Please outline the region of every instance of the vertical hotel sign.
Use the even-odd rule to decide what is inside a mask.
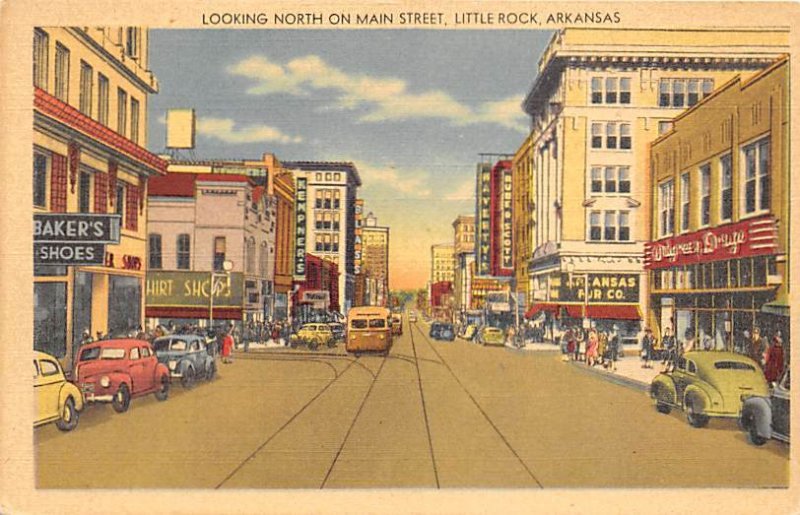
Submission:
[[[296,194],[295,211],[296,215],[295,226],[295,245],[294,268],[294,279],[298,281],[304,281],[306,273],[306,256],[307,222],[307,178],[303,177],[297,177],[296,182]]]
[[[354,255],[354,274],[361,274],[363,261],[363,217],[364,199],[356,199],[354,207],[355,209],[355,224]]]
[[[478,167],[477,194],[476,196],[478,205],[477,210],[477,220],[478,234],[476,252],[478,275],[485,276],[490,274],[490,247],[491,225],[491,168],[489,164],[481,163]]]
[[[513,270],[512,247],[512,226],[513,222],[512,199],[512,174],[510,168],[505,168],[502,173],[502,190],[501,201],[502,205],[501,210],[502,215],[501,222],[501,268],[507,270]]]

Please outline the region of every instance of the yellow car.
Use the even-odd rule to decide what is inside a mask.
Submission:
[[[336,346],[336,340],[332,331],[329,325],[324,323],[309,323],[302,326],[295,335],[292,336],[290,340],[293,347],[299,344],[306,344],[312,351],[321,345],[326,345],[330,347]]]
[[[36,418],[34,422],[34,428],[54,421],[60,431],[70,431],[77,426],[80,412],[84,406],[83,397],[78,387],[66,380],[63,370],[57,358],[42,352],[35,351],[33,360],[34,368],[34,390],[36,406]]]
[[[505,343],[505,335],[501,329],[489,326],[485,326],[480,329],[477,339],[479,344],[484,345],[498,345],[503,346]]]

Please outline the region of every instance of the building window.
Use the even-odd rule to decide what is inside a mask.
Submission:
[[[612,167],[605,167],[605,193],[616,193],[617,189],[617,180],[616,182],[617,175],[616,168]]]
[[[631,149],[631,145],[630,124],[622,123],[620,126],[620,149],[627,150]]]
[[[33,162],[33,205],[39,207],[46,207],[48,164],[48,160],[46,155],[34,151]]]
[[[92,67],[87,63],[81,60],[80,87],[79,108],[81,112],[90,117],[91,117],[91,113],[93,96],[93,80],[94,72]]]
[[[322,209],[323,205],[323,191],[321,190],[316,190],[315,193],[315,208],[318,209]]]
[[[612,211],[606,211],[604,215],[605,222],[604,225],[604,240],[609,241],[615,241],[617,232],[616,231],[616,212]]]
[[[710,221],[711,193],[711,176],[710,165],[707,164],[700,167],[701,185],[700,212],[700,225],[705,226],[709,225]]]
[[[726,154],[720,158],[721,195],[720,216],[722,221],[728,221],[732,219],[733,203],[732,166],[731,155]]]
[[[330,230],[332,227],[332,213],[328,212],[325,212],[323,216],[323,229],[326,230]]]
[[[661,79],[659,86],[659,107],[690,107],[696,104],[699,100],[699,88],[702,83],[702,94],[704,98],[713,92],[713,79]]]
[[[336,189],[337,190],[333,190],[333,209],[340,209],[340,194],[341,194],[340,190]]]
[[[630,193],[631,189],[630,174],[630,170],[628,166],[621,166],[617,168],[618,174],[618,189],[619,193]]]
[[[680,176],[681,216],[681,232],[685,232],[689,230],[690,195],[690,173],[686,172]]]
[[[598,149],[602,148],[603,134],[603,124],[599,123],[592,123],[592,132],[591,147]]]
[[[256,251],[256,245],[254,237],[251,237],[246,240],[246,273],[251,275],[255,275]]]
[[[631,104],[631,78],[620,78],[620,83],[619,104]]]
[[[91,188],[91,174],[83,170],[80,174],[79,183],[79,213],[90,213]]]
[[[670,100],[670,84],[669,80],[661,79],[659,86],[659,107],[669,107],[671,103]]]
[[[124,206],[126,201],[125,190],[124,185],[120,184],[116,186],[115,212],[117,214],[124,218],[125,210]]]
[[[327,181],[331,181],[332,177],[332,174],[329,172],[325,174],[325,180]]]
[[[714,84],[712,79],[704,79],[702,82],[702,88],[703,98],[704,98],[710,95],[713,91],[713,84]]]
[[[617,135],[617,123],[606,123],[606,149],[616,149],[618,140]]]
[[[119,88],[117,89],[118,97],[118,102],[117,131],[121,136],[126,136],[127,118],[127,93],[123,89]]]
[[[324,209],[331,209],[332,207],[332,194],[331,190],[324,190],[324,201],[323,205]]]
[[[69,72],[69,65],[70,53],[68,49],[60,43],[56,43],[55,75],[55,97],[64,102],[68,102]]]
[[[47,33],[39,29],[34,29],[33,54],[33,78],[34,86],[42,89],[47,90],[48,69],[49,61],[48,57],[49,47],[49,37]]]
[[[599,241],[602,239],[601,216],[601,212],[597,211],[591,211],[590,214],[590,233],[589,237],[591,241]]]
[[[335,231],[339,231],[340,227],[340,213],[336,212],[335,214],[334,212],[333,223],[333,230]]]
[[[322,174],[320,173],[316,173],[315,176],[315,180],[317,181],[321,181],[322,179]]]
[[[688,106],[692,106],[696,104],[699,100],[699,93],[700,81],[696,79],[692,79],[688,81],[688,96],[687,98],[688,102]]]
[[[768,137],[743,147],[744,185],[744,205],[745,213],[749,214],[770,209],[770,203],[770,142]]]
[[[339,235],[337,234],[333,234],[332,239],[332,251],[334,252],[338,252],[339,250]]]
[[[162,238],[160,234],[151,233],[148,238],[148,245],[149,249],[148,256],[148,268],[154,270],[162,268]]]
[[[685,107],[685,93],[684,91],[686,83],[680,80],[677,80],[672,82],[672,107]]]
[[[315,234],[315,250],[318,252],[322,252],[324,247],[323,244],[323,238],[321,234],[317,234],[316,236]]]
[[[605,98],[607,104],[613,104],[617,103],[617,86],[618,82],[616,78],[607,78],[605,82],[606,87]]]
[[[53,154],[51,158],[51,182],[50,205],[50,211],[55,212],[66,212],[67,204],[67,157],[59,154]]]
[[[226,237],[214,237],[213,258],[213,271],[223,271],[223,264],[226,258]]]
[[[323,222],[323,216],[322,212],[316,211],[315,214],[315,224],[314,226],[316,230],[322,230]]]
[[[340,172],[336,172],[335,174],[334,172],[334,180],[336,181],[340,181],[341,179],[341,174]]]
[[[94,212],[99,213],[107,213],[108,181],[108,176],[104,173],[96,173],[94,176]]]
[[[598,77],[594,77],[591,81],[591,104],[602,104],[603,95],[602,88],[602,78]]]
[[[125,51],[126,55],[133,58],[137,58],[139,55],[139,28],[133,27],[126,27]]]
[[[659,235],[662,237],[672,235],[674,231],[674,183],[671,179],[659,185]]]
[[[97,118],[99,122],[107,126],[108,124],[109,100],[109,82],[107,77],[102,74],[98,73],[98,95]]]
[[[176,268],[180,270],[190,270],[191,245],[190,247],[191,240],[189,234],[179,234],[177,237],[176,248],[177,246],[177,257]]]
[[[658,131],[659,135],[667,132],[672,129],[672,122],[670,121],[659,121],[658,124]]]
[[[135,99],[131,97],[131,119],[130,138],[133,143],[138,143],[139,139],[139,114],[140,116],[139,102]]]
[[[591,172],[591,193],[602,193],[603,189],[602,167],[592,167]]]
[[[618,215],[618,226],[619,232],[618,239],[621,241],[630,241],[630,228],[629,217],[630,215],[628,211],[620,211]]]

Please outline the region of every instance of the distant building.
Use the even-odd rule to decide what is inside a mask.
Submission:
[[[453,282],[453,256],[454,246],[451,244],[437,244],[431,246],[431,283],[437,283],[443,281]]]
[[[458,215],[452,224],[454,235],[454,263],[453,286],[454,309],[463,317],[466,311],[471,309],[471,280],[474,273],[476,258],[475,250],[476,246],[476,217],[472,215]]]
[[[296,325],[308,322],[331,321],[332,313],[341,312],[339,295],[340,287],[340,275],[337,264],[332,260],[309,253],[305,255],[306,266],[304,280],[295,282],[294,293],[292,300],[292,319]]]
[[[389,252],[390,232],[389,227],[377,225],[377,219],[371,212],[365,217],[362,229],[362,272],[368,279],[369,285],[366,305],[389,306]]]
[[[98,264],[69,266],[34,264],[34,349],[54,355],[66,364],[71,362],[85,330],[93,337],[98,333],[124,334],[135,333],[144,320],[144,298],[146,263],[146,223],[148,216],[145,200],[148,180],[166,173],[166,163],[147,150],[148,97],[158,92],[158,84],[148,65],[148,31],[138,27],[38,27],[33,30],[33,213],[120,215],[120,244],[107,244]]]

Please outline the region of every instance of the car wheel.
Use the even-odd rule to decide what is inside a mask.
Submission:
[[[308,348],[313,351],[317,349],[318,345],[318,343],[316,340],[312,340],[308,342]]]
[[[160,379],[160,387],[154,394],[155,398],[160,401],[164,401],[168,398],[170,383],[169,375],[164,374]]]
[[[209,364],[206,374],[206,380],[208,381],[212,381],[216,376],[216,364],[213,360]]]
[[[653,392],[653,396],[656,410],[660,413],[665,414],[669,414],[671,411],[671,406],[665,401],[666,393],[663,387],[659,386],[656,386]]]
[[[330,339],[327,344],[327,347],[330,348],[334,348],[336,345],[336,340],[332,339]]]
[[[705,427],[709,421],[709,417],[701,413],[696,405],[697,401],[693,399],[689,399],[686,404],[686,408],[687,420],[692,427],[699,428]]]
[[[192,367],[187,367],[183,374],[181,378],[181,383],[184,388],[188,389],[193,386],[195,377],[194,370]]]
[[[129,389],[126,384],[121,384],[118,390],[114,396],[112,400],[112,406],[114,410],[118,413],[122,413],[128,410],[130,403],[131,398]]]
[[[68,397],[65,402],[60,414],[60,418],[55,422],[59,430],[66,432],[70,431],[76,427],[78,423],[79,415],[72,397]]]
[[[755,416],[751,413],[747,413],[742,417],[741,424],[747,433],[750,441],[753,445],[760,446],[764,445],[767,441],[767,439],[759,434],[756,425]]]

